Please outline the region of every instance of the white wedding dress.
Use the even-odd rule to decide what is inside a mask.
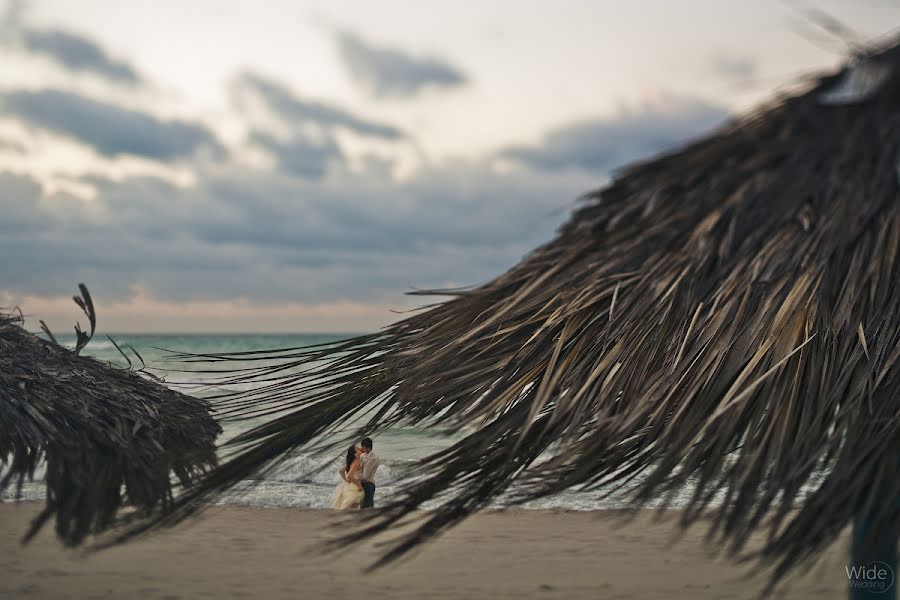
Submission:
[[[331,509],[336,510],[345,510],[353,508],[359,505],[363,499],[364,493],[357,485],[351,482],[346,482],[342,480],[337,486],[335,493]]]

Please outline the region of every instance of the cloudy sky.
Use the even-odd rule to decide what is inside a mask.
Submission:
[[[403,296],[408,290],[477,284],[510,267],[531,248],[550,239],[581,193],[602,185],[616,166],[674,147],[800,80],[802,73],[836,66],[846,46],[801,18],[802,2],[696,0],[431,2],[418,0],[347,1],[103,0],[0,1],[0,276],[0,306],[18,306],[65,332],[79,315],[70,297],[79,282],[87,283],[95,298],[103,332],[258,331],[367,331],[388,323],[422,300]],[[890,0],[822,0],[815,2],[866,39],[885,34],[900,22],[900,3]]]

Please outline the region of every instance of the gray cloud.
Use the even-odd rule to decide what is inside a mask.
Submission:
[[[0,234],[4,235],[13,232],[30,235],[37,231],[50,227],[57,220],[54,216],[44,211],[38,206],[42,195],[41,186],[28,176],[9,173],[0,173],[0,196],[3,200],[0,210]],[[16,256],[16,253],[4,255],[10,257]]]
[[[31,179],[14,176],[0,177],[0,197],[16,197],[9,226],[0,237],[0,255],[21,257],[16,261],[0,261],[0,280],[7,291],[45,295],[69,294],[73,282],[86,281],[97,297],[110,301],[128,297],[136,285],[158,298],[175,301],[245,298],[258,304],[291,301],[311,303],[345,299],[366,302],[401,302],[400,293],[410,289],[481,283],[512,265],[532,248],[548,239],[565,216],[558,210],[582,192],[596,187],[608,175],[604,170],[697,133],[725,112],[701,103],[683,101],[662,111],[644,110],[636,114],[559,129],[547,135],[547,149],[525,148],[505,152],[532,167],[497,173],[483,163],[446,163],[423,167],[401,182],[389,178],[377,160],[365,161],[363,172],[350,172],[340,163],[340,151],[327,134],[319,142],[289,134],[283,138],[256,131],[250,140],[278,158],[279,170],[270,173],[226,163],[210,170],[198,166],[196,184],[185,189],[154,177],[134,177],[116,182],[97,175],[83,178],[97,189],[91,213],[78,212],[82,204],[63,194],[48,196]]]
[[[0,95],[0,107],[6,113],[17,117],[31,124],[78,140],[92,147],[102,154],[109,156],[128,154],[165,161],[189,156],[202,147],[206,147],[221,155],[225,151],[211,132],[202,125],[181,121],[164,121],[147,114],[85,97],[71,92],[50,89],[38,91],[13,91]]]
[[[298,134],[285,141],[261,131],[254,131],[250,137],[250,141],[260,146],[275,156],[281,170],[302,177],[313,179],[321,179],[326,173],[329,162],[343,158],[343,154],[332,137],[326,137],[320,141],[314,141],[302,135]]]
[[[113,58],[99,45],[87,37],[68,31],[56,29],[33,29],[24,24],[25,3],[21,0],[9,0],[6,11],[0,18],[0,42],[20,47],[27,52],[47,56],[71,72],[89,72],[122,83],[133,84],[140,81],[140,77],[133,67],[126,62]]]
[[[44,30],[26,29],[21,32],[22,45],[27,51],[48,56],[69,70],[76,72],[91,72],[115,81],[132,84],[137,83],[140,79],[136,71],[128,63],[116,60],[109,56],[105,50],[89,39],[63,30]]]
[[[5,12],[0,19],[0,29],[6,30],[10,30],[19,28],[23,19],[23,15],[25,10],[25,4],[24,0],[8,0]]]
[[[14,140],[4,138],[0,138],[0,152],[9,152],[22,155],[27,153],[27,149],[24,144]]]
[[[547,134],[542,142],[536,147],[516,146],[503,151],[500,155],[542,170],[555,170],[575,167],[598,173],[604,173],[635,160],[651,156],[701,134],[724,120],[729,113],[724,109],[700,100],[670,100],[664,108],[645,107],[638,111],[623,114],[616,118],[583,121],[553,130]]]
[[[465,84],[467,80],[465,74],[455,67],[439,59],[414,57],[401,50],[388,48],[379,48],[368,44],[356,35],[345,32],[337,32],[337,42],[341,58],[354,80],[365,89],[377,97],[412,97],[427,86],[452,88]]]
[[[755,76],[757,71],[756,63],[752,59],[726,55],[716,55],[713,60],[712,66],[714,71],[719,75],[725,78],[733,80],[746,80]]]
[[[273,113],[295,127],[308,122],[327,129],[343,128],[362,135],[391,140],[403,139],[405,135],[401,130],[393,126],[368,120],[354,115],[342,109],[318,102],[303,100],[294,95],[291,91],[276,82],[252,73],[244,73],[237,82],[237,92],[249,91],[259,96]]]
[[[423,170],[401,184],[375,173],[342,174],[318,181],[241,169],[204,174],[194,188],[180,188],[150,176],[115,182],[95,177],[97,211],[86,215],[72,211],[80,204],[62,194],[16,205],[26,212],[16,220],[44,225],[29,232],[13,228],[0,235],[0,255],[21,257],[16,261],[0,261],[0,279],[5,290],[45,295],[69,293],[73,281],[86,281],[97,294],[109,300],[127,297],[134,284],[166,300],[226,299],[242,296],[257,302],[358,300],[363,301],[400,301],[402,292],[412,288],[478,283],[509,267],[533,246],[548,239],[561,217],[550,213],[595,183],[588,178],[545,174],[498,175],[479,165],[459,165]],[[0,197],[5,197],[20,181],[0,177]]]

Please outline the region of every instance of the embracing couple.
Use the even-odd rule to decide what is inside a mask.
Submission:
[[[362,440],[358,446],[351,446],[347,451],[344,463],[339,472],[342,481],[336,489],[332,509],[339,510],[374,507],[375,475],[379,465],[379,458],[373,450],[373,441],[367,437]]]

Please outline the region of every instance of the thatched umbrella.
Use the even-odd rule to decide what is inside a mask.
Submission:
[[[74,351],[36,336],[23,329],[21,315],[0,314],[0,492],[12,485],[20,487],[43,461],[46,467],[46,505],[33,522],[25,540],[31,538],[49,518],[56,517],[56,532],[66,545],[79,545],[88,534],[98,532],[116,523],[118,510],[127,504],[137,508],[137,515],[166,510],[171,505],[175,478],[185,487],[216,464],[216,437],[222,430],[212,418],[207,402],[180,394],[131,370],[118,368],[78,354],[94,333],[94,309],[87,289],[81,286],[82,296],[75,299],[91,319],[90,334],[77,327],[78,340]]]
[[[801,92],[779,100],[675,152],[623,170],[609,186],[588,196],[556,238],[495,279],[474,289],[433,291],[453,297],[375,333],[319,347],[182,358],[216,363],[227,371],[232,361],[261,360],[259,368],[222,374],[222,383],[256,384],[217,399],[219,409],[232,418],[271,416],[270,420],[233,440],[236,455],[179,502],[184,511],[273,464],[288,453],[368,412],[367,435],[399,423],[425,423],[466,434],[448,450],[422,460],[416,474],[424,476],[368,519],[360,536],[384,530],[435,496],[448,500],[386,554],[391,559],[506,493],[519,503],[578,486],[625,490],[636,506],[688,490],[691,497],[680,519],[684,527],[711,513],[711,535],[732,552],[740,554],[753,531],[765,527],[770,535],[757,556],[774,568],[776,580],[830,543],[857,516],[873,534],[859,537],[859,559],[887,556],[896,544],[900,489],[900,205],[900,45],[863,53],[840,72],[816,79]]]

